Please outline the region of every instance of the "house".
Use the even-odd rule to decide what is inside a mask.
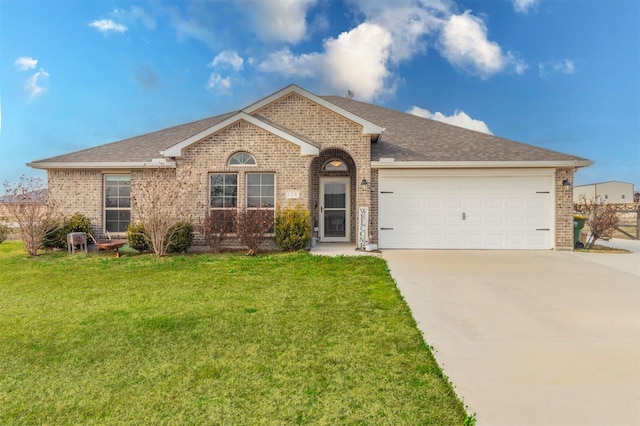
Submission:
[[[634,188],[633,183],[630,183],[618,181],[609,181],[605,182],[576,186],[574,188],[573,194],[574,202],[579,201],[581,195],[583,195],[588,199],[592,199],[598,202],[606,201],[607,203],[614,204],[621,204],[634,203]]]
[[[321,242],[352,242],[363,248],[366,242],[378,244],[380,248],[487,249],[548,249],[569,250],[573,248],[572,185],[574,170],[592,164],[587,159],[488,135],[339,96],[319,96],[292,84],[243,109],[116,142],[29,163],[30,167],[47,170],[49,195],[69,215],[79,211],[90,218],[96,232],[122,233],[137,214],[130,201],[145,185],[141,175],[146,169],[171,168],[176,179],[188,180],[191,192],[180,200],[192,217],[202,217],[206,209],[229,210],[260,207],[272,210],[299,204],[309,208]]]

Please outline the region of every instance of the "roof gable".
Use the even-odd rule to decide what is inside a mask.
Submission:
[[[377,124],[347,110],[334,103],[328,101],[324,98],[316,95],[296,85],[292,84],[243,109],[247,114],[252,114],[259,110],[265,106],[293,93],[295,93],[307,99],[328,109],[341,116],[362,126],[364,135],[380,135],[385,129]]]
[[[301,155],[318,155],[319,149],[315,144],[281,128],[277,127],[258,116],[253,116],[241,111],[216,124],[173,145],[160,153],[166,157],[180,157],[184,148],[228,127],[241,120],[252,124],[264,130],[299,146]]]

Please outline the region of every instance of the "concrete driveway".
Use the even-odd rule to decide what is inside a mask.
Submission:
[[[640,425],[640,272],[634,274],[633,262],[638,262],[637,254],[589,254],[593,256],[629,256],[625,261],[615,260],[630,267],[619,268],[607,266],[607,260],[599,261],[569,252],[537,251],[456,251],[384,250],[383,255],[428,344],[434,348],[436,358],[470,412],[475,413],[480,426],[487,425],[582,425]]]

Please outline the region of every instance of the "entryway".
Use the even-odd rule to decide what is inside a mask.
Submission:
[[[350,227],[350,177],[320,177],[319,229],[321,242],[350,242],[350,237],[349,233]]]

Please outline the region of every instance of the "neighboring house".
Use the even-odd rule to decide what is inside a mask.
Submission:
[[[193,218],[202,217],[207,209],[230,210],[257,207],[272,209],[301,205],[309,208],[321,242],[353,242],[362,248],[367,241],[382,248],[521,249],[573,249],[572,186],[574,170],[592,164],[589,160],[489,135],[338,96],[318,96],[292,84],[243,109],[101,146],[29,163],[31,167],[48,170],[49,196],[70,215],[78,211],[88,216],[96,232],[124,232],[129,221],[137,220],[130,201],[145,182],[139,176],[148,168],[171,167],[177,179],[187,180],[193,190],[180,200]]]
[[[588,199],[593,199],[599,202],[605,201],[611,204],[621,204],[634,203],[634,190],[633,183],[622,182],[618,181],[610,181],[605,182],[576,186],[575,185],[573,193],[574,202],[579,201],[581,195],[583,195]]]

